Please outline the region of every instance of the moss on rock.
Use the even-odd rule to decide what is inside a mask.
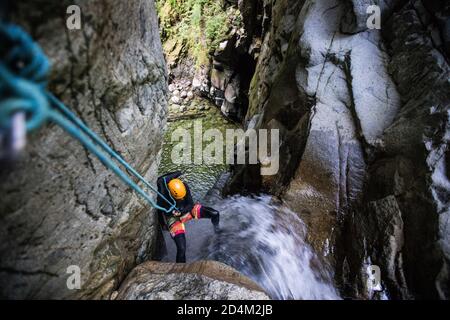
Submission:
[[[226,39],[231,29],[240,27],[241,21],[239,10],[234,7],[223,5],[221,1],[211,0],[157,0],[157,8],[160,20],[161,37],[164,44],[168,43],[171,45],[165,46],[166,54],[174,61],[174,55],[188,54],[195,58],[197,67],[209,63],[209,53],[214,52],[221,42]],[[178,51],[180,44],[187,44],[182,47],[183,51]]]

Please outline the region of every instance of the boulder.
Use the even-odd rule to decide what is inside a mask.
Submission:
[[[172,83],[172,85],[171,83],[168,87],[169,92],[171,92],[175,91],[176,87],[176,85]]]
[[[224,95],[226,100],[230,103],[235,103],[238,97],[239,93],[239,81],[236,77],[232,82],[227,85]]]
[[[215,87],[217,89],[223,91],[225,91],[226,87],[226,85],[229,81],[232,75],[232,71],[230,70],[220,70],[214,67],[211,73],[211,85]]]
[[[170,103],[176,104],[180,104],[181,102],[181,101],[180,97],[173,95],[175,96],[172,96],[170,100],[172,102]]]
[[[192,85],[193,89],[197,89],[200,88],[201,84],[201,80],[197,78],[194,78],[192,82]]]
[[[224,264],[213,261],[200,261],[195,263],[183,264],[152,262],[147,262],[138,266],[132,270],[120,287],[116,296],[117,300],[172,300],[265,300],[269,299],[266,293],[255,283],[232,268]]]

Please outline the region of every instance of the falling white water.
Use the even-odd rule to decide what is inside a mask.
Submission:
[[[332,283],[332,275],[305,241],[306,228],[304,224],[295,213],[284,206],[271,203],[271,197],[267,196],[254,198],[238,196],[224,200],[215,199],[209,203],[221,212],[221,231],[217,234],[213,234],[210,220],[191,221],[187,224],[188,261],[205,259],[221,261],[233,267],[252,279],[265,289],[270,296],[275,299],[341,299]],[[175,248],[167,238],[169,256],[167,260],[171,260],[175,253]]]

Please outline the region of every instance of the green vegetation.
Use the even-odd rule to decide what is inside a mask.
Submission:
[[[157,0],[157,9],[160,20],[161,36],[163,43],[170,42],[166,49],[173,50],[178,46],[183,46],[185,51],[184,53],[188,53],[196,59],[198,65],[205,64],[209,59],[209,52],[214,51],[222,41],[226,39],[231,27],[239,24],[239,11],[231,7],[225,9],[222,4],[222,1],[214,0]]]

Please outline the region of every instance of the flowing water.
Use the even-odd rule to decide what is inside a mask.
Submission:
[[[319,259],[305,241],[306,227],[296,214],[283,205],[272,203],[272,196],[248,197],[236,196],[215,202],[215,207],[221,211],[221,231],[212,237],[202,257],[223,262],[235,268],[261,285],[272,298],[279,299],[339,299],[338,295],[332,284],[332,274]]]
[[[171,134],[177,127],[191,129],[194,120],[183,120],[170,123],[163,149],[160,173],[178,170],[185,172],[183,179],[190,184],[194,199],[218,209],[221,213],[220,233],[214,234],[210,220],[191,221],[186,225],[187,255],[188,262],[207,259],[219,261],[235,268],[259,284],[273,299],[339,299],[339,295],[332,284],[332,273],[321,261],[305,241],[306,227],[296,214],[280,203],[273,202],[271,196],[249,197],[237,196],[225,199],[220,198],[220,189],[227,177],[224,173],[229,168],[225,165],[176,165],[172,163],[170,156],[174,143],[171,142]],[[210,110],[203,119],[204,129],[215,128],[223,131],[234,126],[222,118],[215,110]],[[167,253],[162,261],[175,261],[176,248],[167,231],[164,236]]]

